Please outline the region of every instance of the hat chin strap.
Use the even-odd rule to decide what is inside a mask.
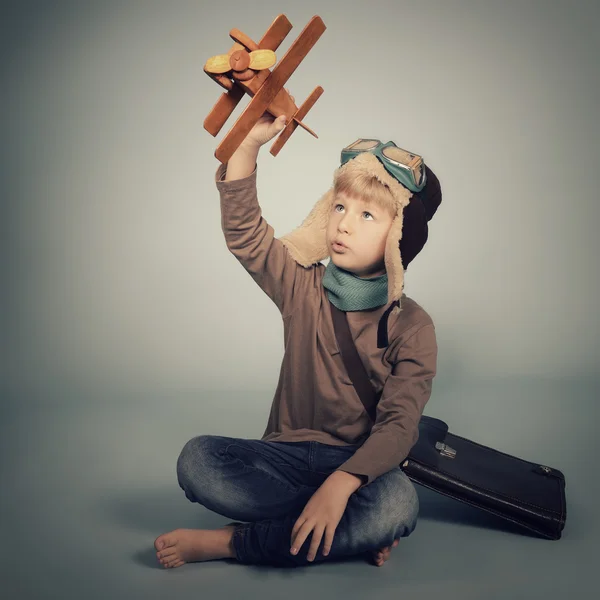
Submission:
[[[378,327],[378,332],[377,336],[378,340],[377,348],[384,348],[389,345],[388,332],[387,334],[388,326],[388,321],[390,314],[394,314],[402,310],[400,300],[395,300],[386,310],[379,320]]]

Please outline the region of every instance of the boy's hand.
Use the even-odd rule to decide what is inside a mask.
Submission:
[[[324,532],[325,536],[323,550],[323,555],[327,557],[332,545],[335,531],[343,515],[349,499],[348,491],[337,484],[335,479],[330,477],[323,483],[313,495],[298,518],[292,530],[291,541],[291,553],[297,555],[311,531],[313,531],[310,548],[307,557],[310,562],[315,559]]]
[[[265,111],[243,141],[241,147],[256,149],[265,144],[276,136],[285,126],[287,119],[285,115],[281,116],[276,119],[269,113]],[[289,90],[285,87],[285,91],[289,94]],[[293,102],[294,97],[290,95]]]

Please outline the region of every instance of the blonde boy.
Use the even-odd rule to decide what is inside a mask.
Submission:
[[[177,461],[178,480],[188,499],[236,521],[218,530],[176,529],[155,539],[158,560],[168,569],[186,562],[230,558],[246,564],[295,566],[364,553],[381,567],[400,538],[410,535],[416,526],[419,504],[415,487],[400,467],[418,437],[418,422],[431,393],[437,362],[437,347],[434,324],[425,310],[403,293],[405,269],[427,240],[427,224],[442,199],[436,176],[426,167],[427,184],[420,194],[413,194],[385,169],[377,157],[365,151],[336,170],[333,187],[322,197],[299,228],[279,240],[261,213],[256,190],[258,149],[283,129],[284,122],[265,113],[227,164],[217,168],[216,183],[221,199],[222,225],[228,249],[280,310],[283,322],[285,350],[278,383],[265,431],[260,441],[204,434],[187,441]],[[379,398],[375,423],[370,420],[344,367],[332,323],[330,302],[346,313],[353,340]],[[319,261],[330,256],[327,267]]]

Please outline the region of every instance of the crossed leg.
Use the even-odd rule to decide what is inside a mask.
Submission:
[[[187,443],[178,460],[178,476],[180,484],[189,499],[225,516],[250,522],[243,525],[244,532],[255,524],[245,543],[238,537],[238,547],[244,555],[244,562],[269,562],[269,551],[262,557],[255,549],[271,546],[272,559],[285,553],[282,542],[295,520],[290,520],[290,513],[300,511],[317,488],[299,484],[298,478],[290,482],[289,474],[293,469],[282,469],[283,463],[274,462],[272,456],[253,440],[243,440],[213,436],[200,436]],[[336,537],[346,539],[340,552],[350,554],[352,547],[366,546],[373,564],[381,566],[389,559],[392,549],[398,545],[399,538],[410,534],[415,527],[418,510],[418,500],[414,488],[406,476],[399,468],[382,476],[351,496],[345,515],[345,525],[351,532],[336,531]],[[234,541],[235,524],[216,530],[177,529],[157,537],[155,546],[159,560],[167,568],[180,566],[186,562],[232,558],[237,558]],[[389,524],[401,522],[397,527],[390,528],[396,533],[391,538]],[[388,544],[378,546],[376,540],[384,539]],[[281,518],[285,515],[287,519],[284,527]]]

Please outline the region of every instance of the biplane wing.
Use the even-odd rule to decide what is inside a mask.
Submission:
[[[275,19],[267,31],[258,43],[258,47],[261,49],[269,49],[275,51],[280,45],[292,28],[290,21],[282,14]]]

